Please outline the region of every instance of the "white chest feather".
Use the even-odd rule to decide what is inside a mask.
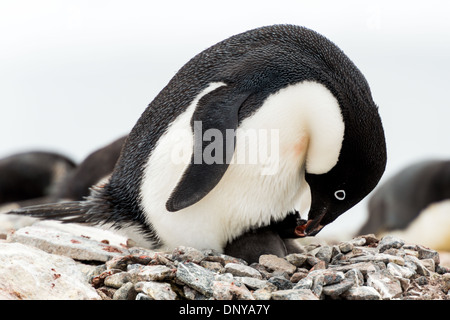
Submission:
[[[154,227],[165,246],[171,248],[180,245],[221,250],[226,243],[250,228],[269,224],[271,220],[281,220],[293,209],[308,211],[310,203],[310,190],[304,178],[305,169],[309,172],[319,174],[329,171],[337,162],[343,139],[344,125],[337,101],[325,87],[315,82],[302,82],[283,89],[267,98],[264,103],[256,113],[242,122],[236,133],[236,150],[230,165],[222,178],[212,191],[197,203],[178,212],[168,212],[164,206],[187,166],[192,154],[193,138],[190,121],[196,106],[201,97],[225,84],[221,83],[213,83],[196,97],[187,110],[174,121],[161,138],[151,155],[147,164],[141,188],[141,200],[148,220]]]

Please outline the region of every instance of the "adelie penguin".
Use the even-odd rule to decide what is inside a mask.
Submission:
[[[284,237],[301,237],[314,235],[366,196],[377,184],[385,169],[386,149],[382,123],[367,82],[361,72],[339,48],[320,34],[306,28],[290,25],[276,25],[251,30],[231,37],[201,52],[184,65],[148,106],[130,133],[110,179],[106,184],[95,186],[86,201],[31,207],[19,211],[34,216],[79,223],[100,224],[121,230],[142,246],[168,249],[181,245],[202,249],[209,248],[221,251],[236,238],[286,219],[296,209],[306,218],[288,228],[282,226]],[[271,151],[266,158],[249,161],[254,152]]]
[[[419,243],[436,250],[450,251],[450,160],[439,160],[435,159],[417,162],[407,166],[391,177],[376,189],[370,198],[368,204],[368,219],[359,231],[359,234],[375,233],[380,237],[388,233],[395,234],[405,241],[413,243]]]

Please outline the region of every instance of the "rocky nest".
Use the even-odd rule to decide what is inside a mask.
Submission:
[[[98,266],[90,273],[89,280],[103,299],[144,299],[167,300],[181,299],[196,300],[317,300],[322,299],[371,300],[427,300],[434,299],[445,300],[449,299],[450,269],[440,265],[439,253],[419,245],[405,244],[401,239],[391,236],[385,236],[380,240],[371,235],[365,235],[334,245],[305,245],[302,253],[290,254],[283,258],[272,255],[261,255],[259,262],[248,265],[245,261],[210,250],[202,251],[187,247],[178,247],[172,252],[151,252],[144,249],[132,249],[129,255],[115,257],[104,264]]]
[[[439,253],[420,245],[406,243],[400,238],[390,235],[379,239],[372,235],[365,235],[335,244],[305,244],[301,246],[302,252],[280,257],[272,255],[262,255],[257,263],[249,264],[245,261],[211,250],[199,250],[187,247],[179,247],[170,252],[159,252],[137,247],[97,240],[83,234],[77,235],[38,224],[22,228],[10,233],[0,241],[0,299],[101,299],[132,300],[136,299],[167,300],[334,300],[450,300],[450,269],[441,264]]]

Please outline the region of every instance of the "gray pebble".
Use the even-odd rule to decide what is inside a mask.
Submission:
[[[150,297],[155,300],[174,300],[177,298],[177,294],[173,291],[169,283],[158,282],[152,281],[147,281],[143,282],[139,282],[134,285],[136,292],[142,292]]]
[[[272,296],[271,296],[273,300],[319,300],[319,298],[315,295],[314,295],[312,291],[308,289],[292,289],[288,290],[283,290],[272,293]]]
[[[189,262],[187,263],[179,263],[176,273],[176,279],[181,282],[187,285],[203,294],[207,296],[212,296],[213,292],[212,287],[212,283],[214,280],[214,273],[194,263]]]
[[[391,235],[385,235],[378,244],[377,249],[378,247],[379,252],[383,252],[388,249],[392,248],[396,248],[397,249],[402,247],[405,243],[402,239],[396,237]]]
[[[262,276],[260,272],[253,268],[249,266],[244,265],[235,263],[229,263],[225,265],[224,272],[228,272],[234,275],[234,276],[249,277],[253,277],[258,279],[262,279]]]
[[[307,258],[307,255],[305,254],[294,253],[286,256],[285,259],[291,264],[297,267],[301,267],[305,262]]]
[[[125,272],[121,272],[119,273],[113,274],[109,276],[104,279],[104,285],[115,288],[119,288],[125,284],[125,283],[130,282],[132,277],[129,273]]]
[[[315,257],[327,263],[329,263],[331,259],[332,255],[332,247],[328,246],[322,246],[316,254]]]
[[[285,278],[280,276],[274,276],[270,278],[269,277],[268,282],[274,285],[279,289],[277,290],[282,290],[291,289],[293,286],[292,282],[291,282]]]
[[[113,296],[113,300],[135,300],[137,293],[135,289],[134,285],[132,282],[128,282],[123,285],[115,292]]]
[[[261,255],[259,259],[259,263],[270,270],[275,271],[284,271],[288,273],[288,274],[292,274],[296,271],[296,266],[291,264],[286,260],[282,258],[280,258],[274,255]]]
[[[336,299],[341,295],[354,286],[354,283],[352,279],[346,279],[342,281],[341,282],[330,285],[324,286],[323,289],[323,294],[331,297],[334,299]]]
[[[352,287],[345,292],[343,293],[343,297],[348,300],[381,300],[381,295],[373,287],[367,286],[361,286],[357,287]]]

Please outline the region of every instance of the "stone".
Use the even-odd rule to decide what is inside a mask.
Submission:
[[[277,288],[273,285],[269,283],[267,283],[267,284],[265,287],[258,289],[253,292],[253,297],[257,300],[270,300],[271,298],[272,293],[277,291]]]
[[[154,256],[138,255],[127,255],[123,256],[118,256],[114,257],[105,263],[106,267],[109,269],[120,269],[124,271],[126,271],[127,270],[129,265],[134,264],[146,265],[152,261]]]
[[[262,276],[260,272],[253,268],[249,266],[244,265],[235,263],[227,263],[224,268],[224,272],[228,272],[234,275],[234,276],[251,277],[259,279],[262,279]]]
[[[373,234],[369,234],[365,235],[362,235],[358,238],[364,238],[365,240],[365,245],[371,247],[371,246],[375,246],[379,243],[379,239]]]
[[[101,298],[94,288],[88,283],[86,274],[81,271],[80,264],[67,257],[48,253],[39,249],[18,243],[0,243],[0,299],[17,300],[15,299],[26,300],[100,300]]]
[[[321,263],[321,266],[325,267],[325,265],[324,261],[323,261],[319,259],[314,256],[308,255],[306,260],[309,266],[310,265],[312,267],[316,266],[317,264]]]
[[[407,267],[400,266],[394,263],[388,263],[387,268],[388,272],[392,275],[396,277],[399,277],[408,279],[412,277],[415,273],[416,272]]]
[[[138,300],[155,300],[153,299],[149,296],[143,293],[139,293],[137,294],[135,299]]]
[[[8,241],[20,243],[38,248],[48,253],[66,256],[76,260],[105,262],[118,255],[128,254],[128,251],[124,248],[119,247],[106,244],[93,240],[61,231],[34,226],[28,226],[20,229],[8,235]]]
[[[443,290],[446,294],[447,293],[450,291],[450,273],[449,273],[442,275],[443,283]]]
[[[413,256],[409,256],[409,255],[405,257],[405,261],[410,263],[408,263],[408,266],[411,266],[411,263],[415,266],[415,271],[420,275],[426,276],[430,276],[430,272],[422,263],[419,259]]]
[[[332,254],[332,247],[330,246],[322,246],[315,255],[315,257],[323,261],[327,264],[330,262]]]
[[[255,299],[256,300],[270,300],[272,296],[272,291],[271,291],[266,288],[260,288],[262,289],[258,289],[253,292],[253,296]]]
[[[186,299],[191,300],[206,300],[206,297],[202,294],[197,291],[198,290],[193,289],[188,286],[183,286],[183,294]]]
[[[342,281],[341,282],[329,285],[324,286],[323,289],[322,293],[335,299],[337,298],[351,288],[355,284],[353,280],[351,279],[346,279]]]
[[[200,262],[200,266],[201,266],[205,268],[214,272],[222,272],[224,269],[223,265],[221,263],[212,261],[206,261],[204,260]]]
[[[165,283],[152,281],[147,281],[143,282],[138,282],[134,285],[136,292],[142,292],[150,297],[155,300],[174,300],[177,298],[177,294],[173,291],[169,283]]]
[[[268,282],[267,280],[262,280],[257,278],[251,277],[235,277],[235,279],[236,279],[246,286],[248,288],[252,290],[255,290],[263,288],[266,286],[267,286]]]
[[[112,300],[114,295],[117,290],[117,289],[109,287],[103,286],[96,290],[99,295],[101,296],[102,300]]]
[[[418,277],[415,281],[418,285],[423,286],[427,285],[429,283],[428,278],[424,276],[419,276],[421,277]]]
[[[342,297],[343,297],[348,300],[381,300],[381,296],[378,292],[377,290],[372,287],[368,286],[359,286],[357,287],[353,286],[345,292],[343,293]]]
[[[367,284],[375,289],[379,292],[382,299],[389,299],[397,298],[401,295],[403,291],[399,280],[394,277],[387,272],[378,272],[367,275]]]
[[[300,281],[301,279],[305,278],[308,274],[308,270],[305,269],[294,273],[291,277],[290,280],[292,283],[296,283]]]
[[[108,277],[117,273],[122,273],[123,271],[119,269],[111,269],[103,272],[97,276],[91,277],[89,278],[89,282],[96,288],[98,288],[104,285],[104,280]]]
[[[293,253],[286,256],[285,259],[291,264],[297,267],[300,267],[306,262],[307,256],[306,254]]]
[[[132,277],[129,273],[125,272],[120,272],[107,276],[104,280],[104,285],[118,289],[126,283],[131,281]]]
[[[127,282],[118,289],[113,295],[112,299],[115,300],[135,300],[137,293],[135,289],[134,284],[131,282]]]
[[[427,259],[433,259],[436,266],[437,265],[440,263],[440,257],[438,252],[434,250],[430,249],[420,245],[418,245],[417,248],[418,253],[418,257],[420,260]]]
[[[319,300],[319,298],[315,295],[314,295],[312,291],[308,289],[291,289],[287,290],[283,290],[275,292],[272,293],[271,298],[274,300]]]
[[[374,263],[372,262],[360,262],[358,263],[353,263],[340,266],[333,266],[331,269],[338,271],[341,271],[345,273],[350,270],[353,269],[357,269],[365,276],[368,274],[379,271],[380,269],[381,268]]]
[[[402,247],[405,243],[402,239],[399,238],[392,235],[387,235],[383,237],[378,244],[377,249],[378,247],[379,252],[383,252],[388,249],[392,248],[396,248],[397,249]]]
[[[333,245],[332,248],[332,258],[333,258],[338,255],[341,254],[342,254],[342,253],[337,245]]]
[[[179,263],[178,268],[176,272],[176,279],[182,283],[183,283],[198,291],[208,297],[211,297],[213,294],[212,284],[214,280],[214,273],[194,263],[189,262],[187,263]]]
[[[175,270],[163,265],[147,265],[139,269],[135,269],[135,276],[136,282],[141,281],[164,281],[173,279],[175,276]]]
[[[366,238],[362,237],[358,237],[351,239],[349,242],[354,246],[362,246],[366,245]]]
[[[302,279],[292,288],[295,289],[311,289],[313,285],[313,278],[311,277],[306,277]]]
[[[362,286],[364,283],[364,276],[360,270],[355,268],[348,270],[345,274],[345,278],[351,280],[354,284],[356,286]]]
[[[381,254],[371,255],[364,255],[353,257],[348,260],[351,263],[366,262],[370,261],[377,262],[382,262],[386,264],[390,262],[392,262],[400,265],[404,265],[404,259],[398,256],[396,256],[388,254],[380,253]]]
[[[294,286],[293,285],[290,281],[285,278],[281,276],[274,276],[270,278],[269,277],[268,282],[276,286],[279,290],[283,290],[290,289]]]
[[[248,264],[245,260],[217,252],[216,250],[209,249],[207,250],[203,250],[202,252],[205,256],[204,260],[209,261],[218,262],[222,264],[223,266],[227,264],[228,263],[238,263],[246,265],[248,265]]]
[[[342,263],[348,259],[343,253],[337,253],[332,259],[330,263],[333,265],[337,265]]]
[[[326,262],[322,260],[318,259],[319,261],[315,264],[314,265],[310,270],[311,271],[319,270],[323,270],[327,268]]]
[[[225,281],[214,281],[212,286],[213,294],[213,298],[217,300],[255,300],[255,299],[250,292],[245,286],[238,286],[232,283]]]
[[[261,255],[259,259],[259,263],[270,270],[275,271],[283,271],[288,273],[289,274],[293,274],[296,270],[296,266],[293,265],[286,260],[275,255],[274,255],[268,254],[270,255]]]
[[[449,273],[450,273],[450,268],[445,266],[440,265],[436,265],[436,269],[435,267],[437,273],[443,275]]]
[[[322,275],[324,280],[324,285],[328,285],[340,282],[341,281],[345,278],[345,276],[343,272],[330,269],[325,269],[321,270],[315,270],[310,272],[308,276],[313,278],[318,275]]]
[[[428,259],[422,259],[420,260],[423,266],[429,270],[430,271],[435,272],[435,260],[430,258],[426,258]]]
[[[353,248],[353,244],[349,242],[341,242],[338,246],[339,249],[341,253],[345,254],[346,253],[351,252]]]
[[[313,283],[311,289],[312,292],[318,297],[320,297],[322,294],[324,283],[324,278],[323,274],[316,275],[318,276],[313,277]]]
[[[406,246],[405,244],[403,248],[402,248],[405,253],[405,255],[409,255],[413,256],[417,258],[419,257],[419,255],[418,251],[410,249],[405,249],[405,245]]]
[[[258,263],[252,263],[250,266],[258,271],[262,275],[263,279],[268,279],[272,276],[272,272],[270,272],[267,268],[262,265]]]
[[[197,264],[204,259],[205,259],[206,255],[202,252],[201,251],[194,248],[183,246],[179,246],[172,251],[172,255],[173,259],[178,261],[185,262],[192,262]]]

